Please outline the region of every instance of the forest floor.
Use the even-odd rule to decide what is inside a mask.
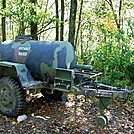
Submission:
[[[0,115],[0,134],[134,134],[134,108],[128,107],[127,105],[125,106],[120,107],[120,108],[113,111],[105,111],[110,117],[110,119],[106,126],[100,128],[96,126],[96,119],[98,115],[99,117],[98,103],[97,99],[85,99],[85,97],[81,95],[82,96],[77,96],[77,100],[75,96],[70,94],[69,96],[68,94],[68,101],[65,102],[48,100],[44,100],[44,96],[37,99],[31,101],[27,103],[27,107],[25,113],[26,117],[28,118],[23,121],[18,123],[17,121],[17,117],[15,118],[10,118],[1,114]]]

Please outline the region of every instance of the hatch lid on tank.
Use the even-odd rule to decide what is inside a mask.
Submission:
[[[32,40],[32,37],[29,35],[19,35],[15,37],[15,41],[18,42],[25,42],[29,40]]]

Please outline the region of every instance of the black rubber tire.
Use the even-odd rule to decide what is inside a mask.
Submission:
[[[26,101],[24,91],[20,89],[19,84],[15,81],[9,77],[4,77],[0,79],[0,111],[1,113],[10,117],[15,117],[23,113],[25,110]]]
[[[52,95],[51,90],[52,89],[41,89],[41,92],[45,99],[48,100],[56,100],[61,101],[62,100],[61,97],[63,93],[62,91],[54,90]]]

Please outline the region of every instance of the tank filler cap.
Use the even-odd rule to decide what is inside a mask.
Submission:
[[[30,40],[32,40],[32,37],[29,35],[19,35],[15,37],[15,41],[18,42],[24,42]]]

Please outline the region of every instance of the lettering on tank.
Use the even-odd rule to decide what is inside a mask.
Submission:
[[[18,55],[21,56],[27,56],[29,51],[31,48],[32,47],[19,47],[18,50]]]
[[[31,51],[31,47],[29,46],[20,46],[15,49],[16,53],[16,61],[20,63],[25,63],[26,58],[27,58]]]

